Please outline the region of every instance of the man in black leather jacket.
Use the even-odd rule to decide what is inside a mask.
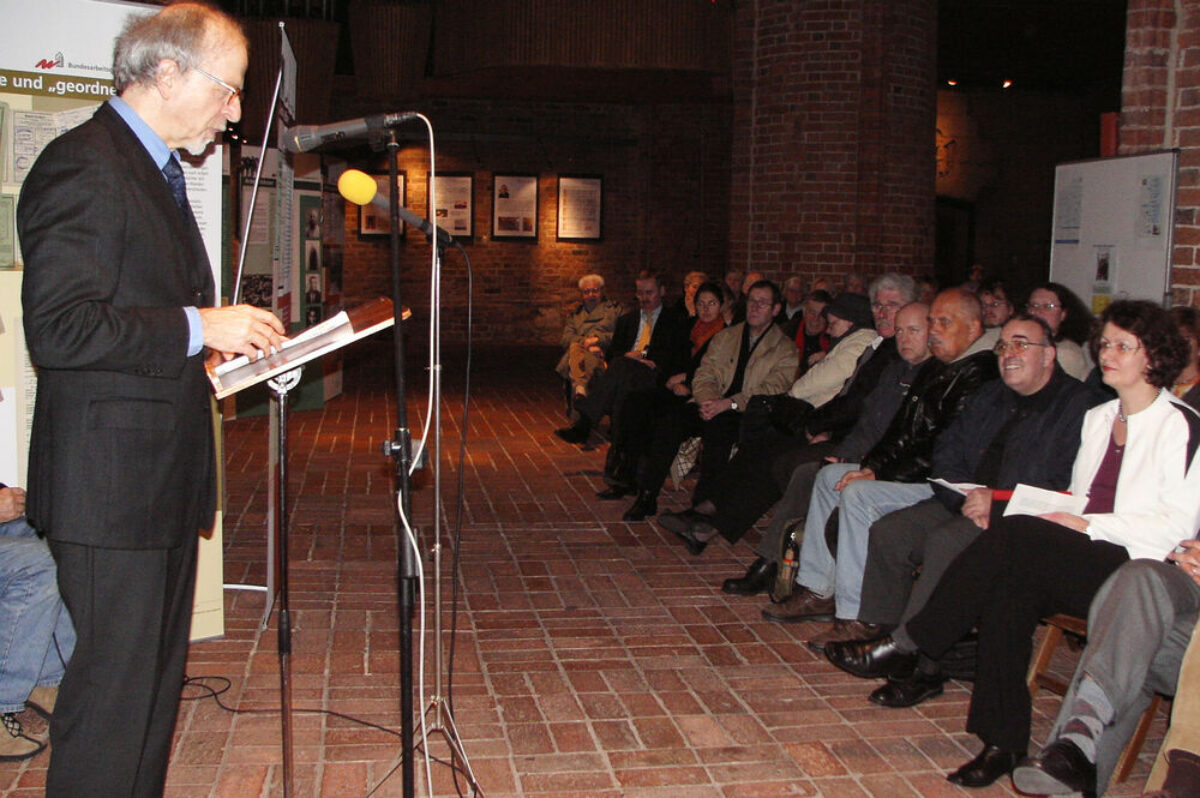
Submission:
[[[827,656],[835,657],[840,641],[871,638],[884,626],[889,630],[919,612],[953,559],[1004,511],[1007,493],[1020,483],[1051,490],[1065,490],[1069,485],[1085,412],[1105,398],[1058,368],[1052,331],[1042,320],[1024,314],[1011,319],[1003,327],[998,356],[1003,378],[979,388],[955,422],[938,438],[931,475],[961,487],[958,491],[934,484],[934,497],[880,518],[870,528],[858,619],[841,619],[823,642]],[[870,697],[874,703],[892,707],[910,706],[940,693],[946,676],[928,668],[922,678],[890,683]],[[920,576],[914,579],[914,568],[921,566]]]
[[[786,622],[833,619],[836,599],[837,617],[856,618],[869,524],[887,513],[915,503],[933,495],[925,479],[929,476],[936,437],[951,424],[975,389],[998,376],[995,354],[982,340],[981,306],[974,295],[957,287],[938,294],[930,310],[930,347],[934,357],[923,367],[884,436],[858,464],[842,463],[825,466],[817,476],[809,508],[796,583],[800,586],[786,601],[763,608],[764,619]],[[834,510],[839,510],[840,529],[836,561],[826,542],[825,527]]]

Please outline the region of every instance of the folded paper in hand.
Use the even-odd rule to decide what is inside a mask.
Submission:
[[[1082,514],[1087,502],[1087,496],[1078,496],[1068,493],[1048,490],[1025,484],[1018,484],[1004,512],[1004,516],[1015,515],[1028,515],[1037,516],[1053,512],[1062,512],[1078,515]]]

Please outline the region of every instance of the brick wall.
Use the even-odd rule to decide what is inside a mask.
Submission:
[[[829,0],[825,2],[755,0],[736,6],[732,84],[734,92],[730,239],[730,263],[734,268],[760,270],[775,278],[794,271],[806,276],[838,276],[851,271],[870,275],[893,269],[911,273],[932,271],[934,240],[934,156],[936,4],[931,0]]]
[[[1131,154],[1168,148],[1180,148],[1177,183],[1173,265],[1171,281],[1174,303],[1200,305],[1200,4],[1187,0],[1129,0],[1128,11],[1120,141],[1121,154]]]
[[[729,125],[728,106],[720,103],[640,106],[455,100],[433,103],[423,109],[435,124],[439,172],[471,172],[474,176],[474,241],[467,245],[474,272],[474,336],[477,341],[557,341],[563,324],[563,311],[578,301],[577,278],[594,271],[606,276],[610,295],[633,304],[633,275],[648,267],[665,273],[676,293],[683,273],[699,269],[718,276],[726,270]],[[539,175],[538,237],[536,242],[491,240],[492,178],[496,172]],[[598,244],[556,241],[558,174],[591,174],[603,176],[603,241]],[[350,302],[390,293],[386,239],[358,237],[356,208],[346,213],[345,294]],[[429,302],[429,248],[421,234],[409,228],[403,249],[404,303],[414,309],[413,335],[423,337]],[[443,265],[442,300],[443,337],[449,342],[465,340],[467,275],[462,254],[451,250]],[[412,141],[399,152],[399,168],[407,173],[406,206],[426,216],[428,156],[424,142]],[[350,163],[357,168],[384,171],[384,161]]]

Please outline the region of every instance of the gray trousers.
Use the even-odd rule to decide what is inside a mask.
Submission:
[[[782,549],[784,530],[790,522],[807,517],[811,497],[816,474],[827,463],[823,461],[802,463],[793,470],[791,479],[782,497],[776,506],[769,526],[755,549],[756,554],[771,562],[778,562]]]
[[[885,515],[871,525],[858,619],[866,623],[896,625],[910,619],[925,605],[941,577],[952,561],[983,531],[965,516],[951,514],[937,499],[930,499]],[[922,569],[915,581],[913,575],[917,566]]]
[[[1141,559],[1124,564],[1105,582],[1091,603],[1088,621],[1088,640],[1049,739],[1054,740],[1068,720],[1080,680],[1086,674],[1104,691],[1114,711],[1113,722],[1103,731],[1097,747],[1097,794],[1103,794],[1120,755],[1155,693],[1174,694],[1182,661],[1200,613],[1200,586],[1184,571],[1171,563]]]

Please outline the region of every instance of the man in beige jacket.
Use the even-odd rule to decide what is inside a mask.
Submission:
[[[798,367],[798,352],[794,344],[772,321],[781,308],[781,293],[771,281],[761,280],[752,285],[746,295],[746,321],[723,330],[714,336],[692,382],[693,402],[686,405],[683,412],[665,421],[655,430],[648,463],[638,474],[639,493],[636,501],[625,515],[625,520],[641,520],[657,512],[657,494],[666,476],[671,460],[682,441],[696,435],[701,435],[700,477],[695,490],[694,503],[703,500],[717,473],[724,467],[739,436],[742,416],[751,397],[760,394],[780,394],[791,385]]]

